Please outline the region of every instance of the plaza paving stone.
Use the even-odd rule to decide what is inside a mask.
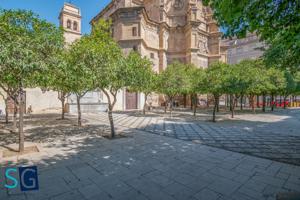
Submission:
[[[275,200],[278,193],[287,193],[300,192],[300,166],[276,161],[274,149],[286,157],[282,160],[297,164],[295,157],[288,156],[298,149],[299,135],[297,124],[299,119],[297,112],[287,111],[284,113],[278,113],[279,116],[285,115],[290,116],[289,120],[272,124],[257,122],[247,124],[231,122],[227,124],[222,122],[215,124],[209,122],[163,118],[159,116],[144,117],[127,114],[115,114],[117,132],[124,133],[126,137],[113,140],[106,139],[96,134],[107,129],[106,113],[99,115],[84,115],[86,126],[81,129],[71,125],[70,121],[61,121],[65,126],[52,127],[53,121],[43,124],[42,129],[39,124],[31,129],[26,129],[26,139],[35,142],[40,142],[41,152],[0,160],[0,199],[51,200],[55,199],[88,200],[100,199],[105,200],[162,200],[186,200],[208,199],[227,200]],[[22,166],[25,165],[37,165],[39,172],[40,191],[22,192],[18,189],[8,190],[4,188],[2,179],[5,166]],[[7,144],[17,141],[13,136],[5,141],[9,133],[0,134],[0,145]],[[265,154],[268,159],[247,155],[260,152]],[[259,151],[250,152],[252,145],[257,145]],[[225,149],[230,146],[234,148],[229,151]],[[283,130],[289,130],[286,134]]]
[[[300,192],[300,167],[229,151],[168,137],[148,133],[148,132],[116,127],[126,133],[127,137],[113,140],[97,137],[91,135],[72,137],[72,143],[68,140],[60,140],[53,143],[42,143],[44,155],[33,154],[11,159],[11,165],[20,165],[17,159],[21,159],[23,164],[34,164],[38,166],[39,174],[40,190],[33,192],[8,191],[1,187],[0,199],[52,200],[56,199],[85,200],[101,199],[106,200],[162,200],[187,200],[207,199],[225,200],[276,199],[276,195],[281,192]],[[0,162],[1,167],[5,167],[7,163]]]
[[[211,146],[236,152],[238,152],[282,162],[300,165],[300,109],[290,110],[278,111],[273,114],[261,115],[263,114],[253,115],[249,115],[250,121],[244,120],[234,120],[214,123],[206,121],[188,120],[185,118],[173,118],[158,116],[145,116],[128,113],[130,114],[116,113],[114,115],[115,123],[120,126],[141,130],[151,133],[165,136],[187,141],[190,141]],[[95,115],[91,115],[85,116],[91,120],[98,120],[107,123],[107,113],[102,113]],[[266,118],[266,122],[258,121],[262,119]],[[281,117],[279,121],[277,117]]]

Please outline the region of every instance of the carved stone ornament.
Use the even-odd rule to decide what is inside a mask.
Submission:
[[[174,9],[179,10],[181,10],[184,6],[184,0],[175,0],[174,4],[173,5]]]
[[[200,39],[198,42],[198,47],[200,52],[203,53],[209,53],[208,50],[208,48],[207,41],[203,39]]]

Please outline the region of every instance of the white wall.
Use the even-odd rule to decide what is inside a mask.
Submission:
[[[5,102],[2,96],[0,94],[0,110],[2,110],[2,114],[5,113]],[[0,88],[0,93],[5,95],[5,94]]]
[[[58,111],[61,107],[61,103],[58,98],[58,93],[54,91],[48,91],[44,93],[39,88],[36,88],[32,89],[26,89],[26,110],[31,104],[33,112],[36,113],[41,112],[47,110],[53,110],[58,109]]]
[[[114,108],[115,111],[126,110],[126,89],[124,89],[120,90],[117,94],[117,101]],[[145,98],[144,94],[139,93],[138,96],[138,109],[142,109],[144,104]],[[104,94],[103,98],[103,102],[106,103],[108,102],[106,97]]]

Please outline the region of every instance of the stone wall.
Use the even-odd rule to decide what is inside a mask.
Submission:
[[[260,42],[258,37],[254,34],[248,34],[247,38],[240,39],[224,40],[223,42],[229,46],[228,53],[228,62],[231,64],[235,64],[245,59],[255,59],[260,57],[264,54],[263,49],[267,47],[266,46],[263,42]]]

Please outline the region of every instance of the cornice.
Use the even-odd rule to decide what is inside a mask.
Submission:
[[[81,36],[82,34],[78,32],[72,31],[73,30],[64,29],[65,34],[66,33],[70,33],[74,34],[79,35]]]
[[[62,14],[67,14],[67,15],[75,17],[81,19],[82,17],[82,16],[78,14],[78,15],[70,12],[64,11],[62,11],[59,16],[59,18],[60,18]]]

